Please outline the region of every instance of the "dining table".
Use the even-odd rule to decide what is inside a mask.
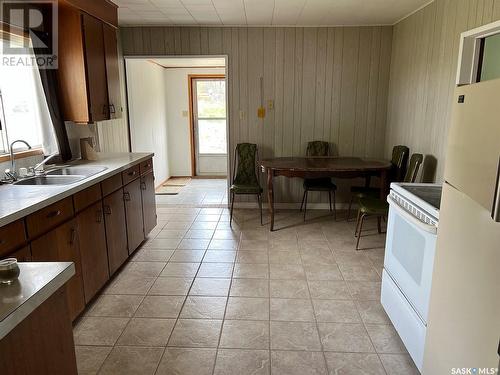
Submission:
[[[380,198],[385,200],[388,190],[388,175],[392,167],[391,161],[382,159],[370,159],[358,157],[279,157],[261,160],[260,165],[263,172],[267,174],[268,202],[271,219],[270,224],[270,230],[274,232],[274,217],[275,213],[274,202],[274,189],[273,182],[275,177],[279,176],[305,178],[317,178],[326,177],[349,178],[365,177],[367,186],[369,184],[370,176],[378,176],[380,179]]]

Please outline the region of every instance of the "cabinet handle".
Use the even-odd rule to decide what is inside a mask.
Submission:
[[[61,215],[61,211],[60,210],[56,210],[51,212],[46,215],[47,218],[51,218],[56,217]]]
[[[123,197],[125,201],[129,201],[131,200],[130,193],[128,192],[124,192],[124,193]]]
[[[140,185],[141,190],[147,190],[147,187],[145,182],[141,182]]]
[[[108,105],[104,104],[103,106],[103,110],[102,114],[105,115],[108,113]]]
[[[77,233],[75,228],[71,228],[70,240],[70,244],[71,246],[75,244],[76,238],[76,233]]]
[[[96,219],[97,223],[101,223],[102,221],[102,210],[100,209],[99,208],[96,212]]]
[[[133,171],[128,172],[128,176],[135,176],[137,172],[135,170]]]
[[[105,205],[104,208],[104,213],[107,215],[111,215],[112,213],[111,207],[109,205]]]

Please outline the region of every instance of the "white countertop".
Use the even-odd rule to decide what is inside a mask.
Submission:
[[[27,263],[19,263],[20,272],[19,279],[10,285],[4,284],[0,284],[0,340],[5,336],[70,279],[75,273],[75,268],[73,262],[47,262],[43,263],[33,262]]]
[[[128,168],[152,157],[153,153],[99,153],[99,160],[95,161],[79,161],[67,163],[67,165],[103,166],[108,168],[107,169],[90,177],[72,184],[64,185],[39,186],[13,185],[9,184],[5,185],[0,185],[0,227],[6,225],[76,193]]]

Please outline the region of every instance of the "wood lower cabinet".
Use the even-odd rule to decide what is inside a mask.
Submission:
[[[85,296],[85,301],[88,303],[109,279],[109,274],[107,250],[106,241],[105,226],[102,203],[103,202],[99,201],[77,215],[76,219],[79,227],[79,242],[82,266],[83,281]]]
[[[124,187],[123,200],[124,198],[126,211],[127,231],[129,254],[135,251],[139,245],[145,240],[144,230],[143,213],[142,204],[141,183],[140,179],[136,179]]]
[[[85,304],[83,282],[79,243],[78,238],[78,225],[75,219],[73,219],[44,235],[31,243],[31,256],[33,261],[66,261],[75,263],[75,275],[70,279],[66,285],[69,310],[72,321],[83,311]]]
[[[119,189],[119,190],[104,198],[103,201],[103,207],[105,223],[107,248],[110,275],[113,274],[127,259],[129,255],[128,250],[127,233],[125,207],[123,193],[123,189]]]
[[[157,222],[155,192],[154,176],[152,171],[147,173],[141,177],[142,203],[143,213],[144,227],[144,231],[145,235],[149,234],[154,228],[157,224]]]

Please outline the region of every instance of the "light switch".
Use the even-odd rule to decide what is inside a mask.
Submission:
[[[188,117],[189,116],[189,112],[187,111],[182,111],[182,116],[184,117]]]

